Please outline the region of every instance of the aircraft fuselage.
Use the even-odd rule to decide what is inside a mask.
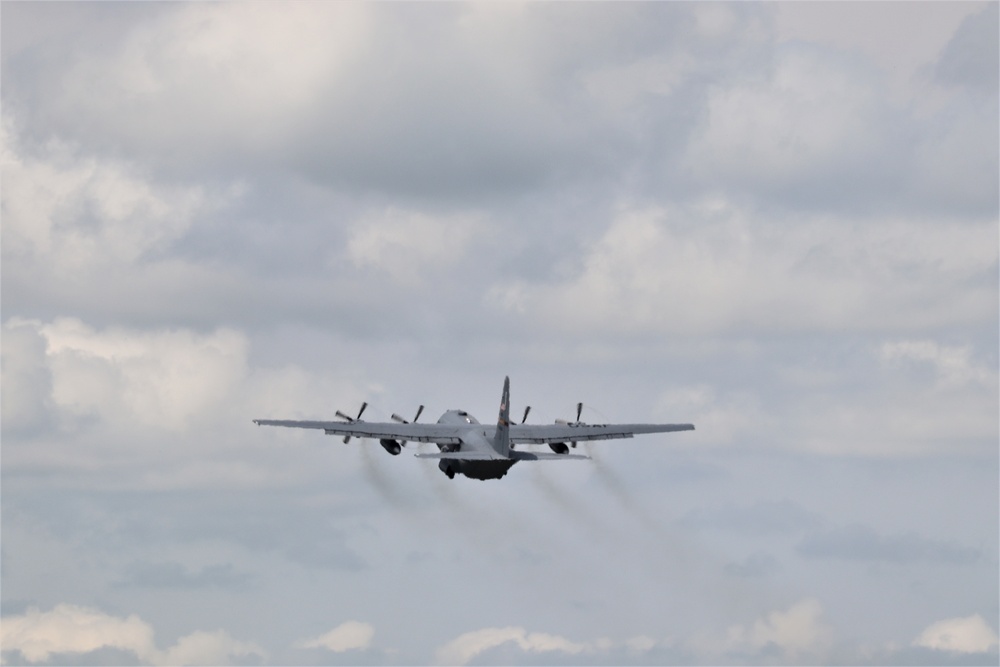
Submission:
[[[487,460],[444,459],[439,462],[439,469],[452,479],[455,474],[461,474],[473,479],[485,480],[502,478],[517,461],[513,459]],[[493,443],[483,435],[481,429],[471,429],[461,437],[462,445],[439,445],[440,451],[461,451],[465,449],[476,451],[485,451],[493,448]],[[480,422],[476,418],[465,411],[459,410],[451,410],[444,413],[438,420],[438,424],[479,426]]]

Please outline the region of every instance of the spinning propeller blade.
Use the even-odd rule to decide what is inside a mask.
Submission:
[[[363,402],[356,417],[351,417],[338,410],[336,411],[335,415],[339,418],[351,423],[359,421],[367,406],[367,402]],[[343,444],[348,444],[351,439],[351,435],[348,435],[343,438]]]
[[[562,419],[557,419],[554,421],[558,424],[572,426],[579,426],[583,424],[581,421],[581,416],[583,407],[583,403],[579,402],[577,405],[576,416],[576,421],[572,422]],[[573,441],[569,444],[574,448],[578,445],[576,441]]]
[[[406,424],[411,423],[409,422],[397,414],[393,413],[390,418],[399,423]],[[424,405],[420,405],[417,410],[416,414],[412,422],[416,423],[422,413],[424,409]],[[405,446],[408,441],[403,440],[399,441],[401,446]]]

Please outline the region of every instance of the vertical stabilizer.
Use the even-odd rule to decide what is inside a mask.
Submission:
[[[509,394],[509,377],[505,377],[502,396],[499,411],[498,421],[493,445],[497,452],[506,457],[510,455],[510,444],[509,429],[510,425],[509,414],[510,407]]]

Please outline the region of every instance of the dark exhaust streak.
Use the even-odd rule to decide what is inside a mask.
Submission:
[[[573,498],[555,484],[544,471],[541,465],[535,465],[532,471],[532,480],[537,490],[548,500],[561,511],[575,521],[586,527],[587,529],[604,533],[603,528],[595,518],[582,507],[581,503]]]
[[[665,526],[658,521],[639,503],[635,499],[629,490],[627,485],[621,477],[599,457],[591,442],[586,442],[584,446],[585,452],[590,457],[598,483],[615,498],[618,503],[647,528],[662,533],[666,531]]]
[[[372,451],[373,442],[365,440],[358,443],[361,450],[362,468],[364,476],[385,500],[394,507],[402,509],[410,509],[398,493],[394,485],[385,472],[377,459],[377,452]]]

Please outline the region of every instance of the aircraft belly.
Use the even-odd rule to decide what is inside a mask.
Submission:
[[[458,473],[462,474],[469,478],[482,480],[491,479],[499,479],[503,477],[516,461],[512,460],[456,460],[455,462]]]

